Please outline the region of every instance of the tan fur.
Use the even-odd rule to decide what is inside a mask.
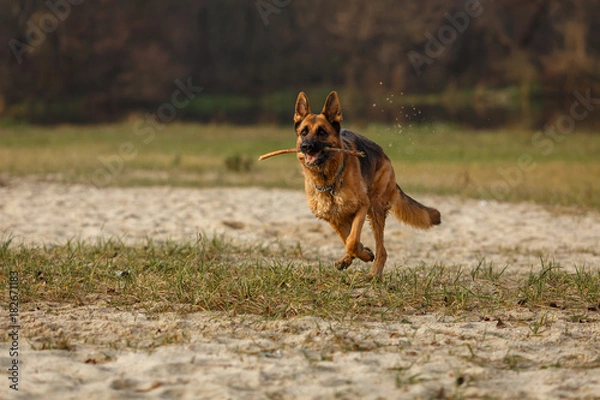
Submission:
[[[316,217],[327,221],[343,240],[347,254],[336,262],[336,268],[343,269],[349,267],[356,257],[366,262],[375,261],[369,274],[381,278],[387,257],[383,237],[386,216],[391,210],[395,217],[404,222],[417,228],[425,229],[442,222],[439,211],[425,206],[406,195],[396,183],[395,174],[391,162],[378,145],[359,135],[339,128],[342,116],[340,103],[336,92],[332,92],[328,97],[320,114],[312,114],[307,96],[301,91],[296,102],[294,117],[297,140],[297,157],[303,169],[308,206]],[[360,238],[366,217],[370,220],[376,244],[376,252],[362,245]],[[352,150],[365,153],[365,158],[348,156],[343,152],[326,152],[327,147]]]
[[[419,229],[426,229],[441,223],[441,216],[438,210],[424,206],[406,194],[398,187],[398,192],[392,203],[392,213],[398,220]]]

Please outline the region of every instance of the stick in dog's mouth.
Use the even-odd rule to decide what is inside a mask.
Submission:
[[[363,158],[365,157],[365,153],[361,151],[339,148],[327,147],[323,149],[323,151],[332,152],[339,152],[350,155]],[[259,161],[261,161],[271,157],[283,154],[296,153],[300,151],[295,148],[293,149],[278,150],[263,155],[259,157]]]

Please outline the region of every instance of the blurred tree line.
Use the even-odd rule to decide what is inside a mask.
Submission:
[[[368,119],[391,119],[395,114],[376,106],[395,95],[396,104],[457,107],[463,103],[476,110],[483,105],[518,110],[526,115],[541,102],[544,109],[568,110],[573,91],[600,93],[600,0],[574,1],[546,0],[313,0],[309,1],[287,0],[129,0],[0,0],[0,115],[39,122],[67,121],[86,122],[114,120],[137,110],[150,110],[171,99],[176,79],[202,87],[202,91],[178,116],[209,121],[265,122],[289,121],[296,93],[305,89],[321,103],[328,90],[339,90],[346,109]]]

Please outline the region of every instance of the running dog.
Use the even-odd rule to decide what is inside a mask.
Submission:
[[[297,139],[297,158],[302,166],[305,182],[305,191],[309,208],[317,218],[327,221],[340,237],[345,245],[346,254],[334,264],[340,271],[349,267],[356,258],[373,264],[369,274],[380,279],[388,256],[384,245],[384,228],[387,215],[390,211],[400,221],[417,228],[426,229],[441,223],[441,216],[438,210],[423,205],[404,193],[396,182],[395,173],[390,160],[379,145],[363,136],[341,128],[342,115],[340,102],[336,91],[330,93],[320,114],[312,114],[308,98],[304,92],[299,93],[295,106],[294,120]],[[371,225],[375,241],[375,253],[361,243],[361,232],[367,216]],[[349,155],[347,151],[332,151],[329,149],[343,149],[361,153],[363,157]]]

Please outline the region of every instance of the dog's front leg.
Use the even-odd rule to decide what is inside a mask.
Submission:
[[[357,213],[348,217],[342,219],[329,221],[330,224],[340,237],[345,245],[347,254],[343,257],[335,262],[336,268],[340,270],[348,268],[352,263],[355,257],[367,262],[374,260],[374,253],[368,248],[363,246],[360,240],[363,225],[366,219],[367,211],[367,207],[359,209]]]
[[[367,214],[367,206],[360,208],[353,218],[350,232],[345,242],[347,256],[343,258],[358,258],[366,262],[374,261],[374,253],[368,248],[363,246],[360,240],[363,226],[365,222]]]
[[[352,221],[330,221],[330,224],[340,237],[345,245],[346,243],[352,227]],[[350,255],[346,255],[335,262],[335,267],[340,270],[343,270],[349,267],[352,263],[355,257]]]

